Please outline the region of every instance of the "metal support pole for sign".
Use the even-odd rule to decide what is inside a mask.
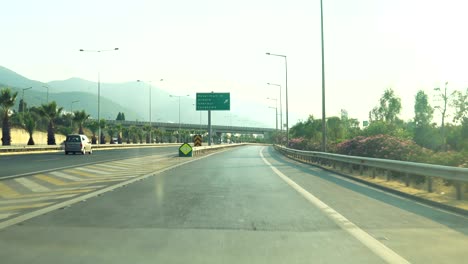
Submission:
[[[208,145],[211,146],[212,142],[212,136],[211,119],[211,110],[208,110]]]

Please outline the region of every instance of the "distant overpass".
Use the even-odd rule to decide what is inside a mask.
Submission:
[[[264,134],[268,132],[273,132],[277,129],[271,128],[250,127],[236,126],[228,126],[212,125],[212,129],[213,133],[228,133],[251,134]],[[179,129],[179,123],[153,122],[151,123],[152,127],[168,131],[175,131]],[[138,121],[124,121],[110,120],[106,120],[106,124],[116,124],[120,123],[124,126],[141,126],[148,125],[150,122]],[[191,124],[181,123],[180,128],[184,130],[200,130],[208,131],[208,125],[204,124]]]

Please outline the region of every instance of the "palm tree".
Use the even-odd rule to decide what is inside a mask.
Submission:
[[[137,127],[137,134],[139,141],[140,144],[143,144],[143,139],[145,136],[145,132],[143,128],[144,127]]]
[[[117,134],[117,142],[118,144],[122,144],[122,131],[123,127],[121,123],[117,123],[115,126],[115,127]]]
[[[127,127],[123,127],[122,130],[122,135],[125,140],[127,144],[130,144],[130,129]]]
[[[153,132],[156,138],[156,142],[159,143],[161,143],[163,139],[163,132],[159,129],[154,129]]]
[[[47,137],[47,144],[50,145],[56,145],[55,136],[55,121],[59,116],[63,109],[63,107],[58,107],[55,101],[53,101],[47,104],[42,104],[40,108],[39,109],[40,114],[47,118],[48,122],[49,122],[48,126]]]
[[[33,139],[33,134],[36,128],[36,124],[37,116],[29,112],[25,112],[27,113],[22,113],[24,114],[23,121],[24,121],[23,126],[27,131],[29,135],[29,139],[27,145],[35,145],[35,143]]]
[[[81,111],[75,111],[74,114],[73,121],[75,121],[79,126],[79,134],[84,134],[83,130],[83,126],[84,122],[88,119],[90,115],[88,114],[83,110]]]
[[[144,125],[143,130],[146,134],[146,142],[147,144],[151,143],[150,135],[149,131],[150,132],[152,128],[151,126],[147,124],[148,125]]]
[[[130,126],[129,131],[129,136],[131,139],[131,141],[133,144],[138,143],[137,140],[137,127],[135,126]]]
[[[92,144],[96,144],[97,142],[96,132],[97,132],[99,128],[99,124],[96,120],[92,120],[92,121],[87,123],[87,128],[91,130],[92,134]]]
[[[100,144],[104,144],[106,143],[105,139],[105,135],[104,134],[103,129],[106,128],[106,121],[105,119],[101,119],[99,122],[99,126],[101,130],[100,139]]]
[[[10,129],[11,131],[10,124],[9,115],[10,109],[14,106],[16,98],[18,93],[17,92],[13,93],[11,91],[9,88],[3,88],[0,92],[0,104],[3,116],[2,119],[2,145],[11,145],[11,136]]]
[[[114,137],[114,133],[115,135],[116,130],[114,126],[108,126],[107,129],[108,134],[110,138],[110,144],[115,144]]]

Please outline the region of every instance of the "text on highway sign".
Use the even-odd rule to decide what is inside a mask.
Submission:
[[[198,111],[209,110],[230,110],[230,93],[197,93],[196,96],[196,110]]]

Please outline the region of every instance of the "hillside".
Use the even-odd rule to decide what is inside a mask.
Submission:
[[[49,86],[49,101],[55,101],[67,111],[71,110],[71,102],[78,100],[81,102],[73,104],[73,110],[85,109],[92,117],[97,117],[97,82],[85,80],[78,78],[72,78],[44,83],[37,81],[31,80],[15,72],[0,66],[0,86],[10,87],[14,90],[19,92],[16,109],[22,96],[22,88],[33,87],[33,89],[25,91],[24,98],[28,106],[37,106],[47,101],[47,90],[43,86]],[[149,120],[149,89],[148,84],[134,81],[122,83],[101,83],[101,118],[115,119],[119,112],[124,112],[127,120],[136,120],[145,121]],[[236,93],[231,91],[231,111],[212,111],[212,123],[220,125],[251,126],[274,127],[275,118],[273,110],[261,105],[236,99]],[[152,121],[179,122],[179,98],[170,97],[168,92],[152,85]],[[199,124],[201,119],[202,124],[207,124],[207,111],[200,113],[195,110],[195,94],[190,94],[190,97],[180,97],[180,118],[182,123],[190,123]]]

